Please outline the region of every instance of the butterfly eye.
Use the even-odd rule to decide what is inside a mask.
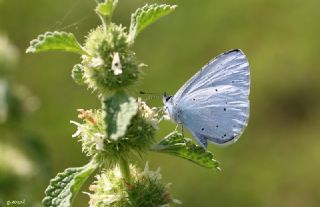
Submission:
[[[169,96],[165,97],[166,102],[168,102],[172,97],[173,96]]]

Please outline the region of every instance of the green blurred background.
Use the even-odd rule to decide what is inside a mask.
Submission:
[[[251,115],[248,127],[239,142],[226,148],[220,148],[213,145],[209,147],[221,163],[223,171],[219,173],[198,167],[186,161],[166,155],[149,153],[145,158],[153,168],[161,166],[164,181],[173,183],[172,191],[175,198],[182,200],[185,207],[199,206],[204,207],[222,206],[227,207],[320,207],[320,78],[319,59],[320,49],[319,0],[231,0],[225,1],[211,0],[159,1],[121,0],[113,21],[128,26],[130,14],[138,7],[151,2],[178,4],[179,8],[171,15],[164,18],[144,31],[138,38],[135,48],[139,58],[149,66],[145,73],[144,80],[136,87],[136,91],[167,92],[173,93],[200,68],[212,58],[220,53],[233,48],[241,48],[247,55],[251,65]],[[72,66],[80,60],[77,55],[61,53],[50,53],[28,56],[24,52],[30,41],[45,31],[64,30],[75,33],[81,43],[88,31],[100,23],[93,10],[96,3],[92,0],[2,0],[0,7],[0,28],[20,50],[20,60],[14,72],[15,80],[28,86],[41,101],[41,107],[23,121],[24,128],[36,132],[47,147],[52,176],[70,166],[81,166],[89,160],[81,153],[80,143],[70,137],[76,128],[68,122],[77,118],[77,108],[96,108],[100,105],[95,95],[86,89],[78,86],[73,82],[70,76]],[[32,192],[32,196],[40,201],[49,180],[45,180]],[[170,122],[162,123],[158,135],[159,139],[173,130],[176,126]],[[80,194],[75,206],[87,206],[88,196]],[[149,101],[150,105],[161,106],[161,99]],[[24,199],[23,195],[14,195],[9,199]]]

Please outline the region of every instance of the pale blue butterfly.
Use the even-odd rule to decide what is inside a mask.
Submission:
[[[248,60],[243,52],[239,49],[235,49],[224,53],[218,56],[211,61],[199,71],[188,81],[182,86],[174,96],[164,96],[164,102],[166,111],[171,119],[175,122],[188,128],[191,133],[202,147],[206,148],[208,140],[216,144],[225,144],[232,143],[238,140],[247,125],[249,116],[250,73]]]

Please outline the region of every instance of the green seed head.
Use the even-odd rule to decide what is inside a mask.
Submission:
[[[87,38],[85,45],[85,48],[89,55],[82,55],[82,64],[84,67],[84,78],[89,87],[100,92],[102,94],[104,94],[111,90],[112,91],[128,87],[137,81],[140,71],[140,65],[137,60],[134,52],[131,51],[128,42],[128,37],[124,27],[117,25],[111,23],[107,29],[99,27],[95,30],[91,31]]]

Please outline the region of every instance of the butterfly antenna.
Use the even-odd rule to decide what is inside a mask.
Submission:
[[[146,100],[147,101],[153,99],[161,99],[162,97],[161,93],[152,93],[141,91],[140,90],[139,94],[144,95],[151,95],[153,96],[149,96]]]
[[[151,93],[142,91],[138,92],[143,95],[159,95],[162,93]]]

